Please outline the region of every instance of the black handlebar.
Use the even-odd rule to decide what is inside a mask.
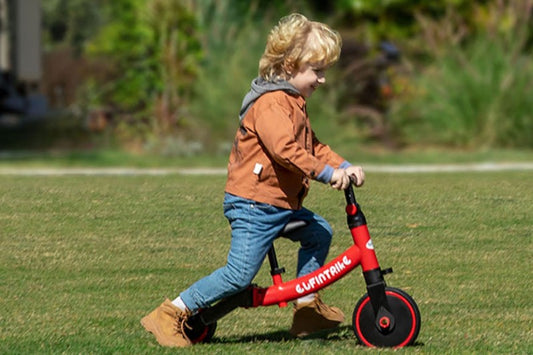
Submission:
[[[355,183],[350,176],[350,180],[353,182],[344,190],[346,201],[346,203],[349,205],[355,205],[357,204],[355,195],[354,191],[353,186]]]

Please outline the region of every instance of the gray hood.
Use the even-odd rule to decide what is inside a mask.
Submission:
[[[258,98],[264,94],[269,92],[282,90],[292,94],[300,95],[300,92],[292,85],[285,80],[275,81],[267,81],[260,77],[256,77],[252,82],[250,91],[244,97],[239,115],[241,122],[248,111]]]

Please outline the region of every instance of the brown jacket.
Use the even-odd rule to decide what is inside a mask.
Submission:
[[[273,91],[260,96],[243,118],[235,138],[228,165],[228,176],[225,191],[232,194],[259,202],[267,203],[281,208],[300,209],[309,188],[309,178],[315,179],[326,169],[338,168],[345,160],[318,140],[311,128],[305,105],[305,99],[298,95],[293,95],[283,91]]]

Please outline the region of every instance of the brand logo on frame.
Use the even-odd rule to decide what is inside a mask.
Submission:
[[[302,282],[296,285],[295,289],[298,294],[302,294],[303,293],[314,289],[321,285],[328,280],[330,280],[336,275],[342,272],[348,265],[352,264],[352,260],[348,256],[344,256],[341,261],[338,261],[327,269],[318,274],[318,275],[311,278],[306,282]]]

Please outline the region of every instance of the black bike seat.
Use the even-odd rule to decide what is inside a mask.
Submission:
[[[308,225],[309,224],[307,221],[303,220],[290,220],[284,227],[280,232],[278,236],[282,236],[290,233],[296,230],[304,227]]]

